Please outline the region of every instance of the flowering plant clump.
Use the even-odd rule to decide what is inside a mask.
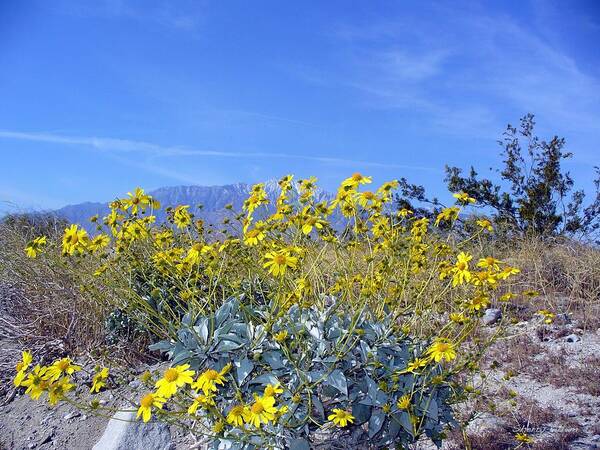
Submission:
[[[165,352],[171,364],[138,402],[138,417],[145,421],[154,416],[186,427],[233,448],[308,448],[314,433],[323,428],[351,434],[357,445],[380,448],[414,442],[424,435],[440,445],[446,427],[453,424],[451,405],[465,399],[467,378],[476,376],[479,360],[497,333],[481,333],[481,316],[491,304],[505,305],[517,294],[510,291],[510,278],[520,271],[482,251],[482,236],[494,229],[485,217],[477,221],[478,229],[470,236],[452,233],[452,226],[473,199],[463,193],[455,193],[456,205],[442,210],[433,224],[407,209],[394,210],[392,202],[396,181],[385,183],[374,191],[364,190],[372,178],[356,173],[342,182],[335,196],[328,197],[317,189],[314,177],[294,183],[292,175],[281,178],[277,195],[269,194],[263,183],[253,186],[239,213],[229,204],[220,229],[197,218],[191,205],[177,205],[162,212],[157,201],[139,188],[110,204],[111,210],[101,223],[94,217],[98,232],[94,237],[76,224],[66,228],[62,242],[33,241],[26,251],[31,258],[43,258],[46,252],[61,252],[84,292],[155,341],[150,349]],[[54,399],[70,396],[72,366],[32,367],[30,354],[18,370],[18,379],[39,379],[37,397],[62,383]],[[91,391],[105,389],[107,373],[99,368]]]
[[[202,415],[206,434],[218,429],[213,435],[215,439],[282,448],[292,442],[308,441],[310,432],[329,423],[341,428],[366,424],[363,441],[382,447],[398,442],[414,442],[423,432],[436,441],[441,439],[444,424],[453,422],[448,400],[458,387],[452,384],[452,370],[444,370],[444,363],[456,357],[451,343],[434,342],[429,347],[423,342],[414,342],[405,334],[394,334],[389,323],[365,320],[362,315],[340,315],[332,298],[331,306],[322,311],[293,306],[271,324],[254,325],[250,318],[268,315],[266,308],[248,308],[242,299],[230,299],[212,316],[199,318],[193,323],[186,320],[174,342],[161,341],[151,347],[166,352],[174,365],[157,384],[156,396],[168,399],[177,393],[178,404],[192,401],[187,413]],[[189,389],[178,390],[173,383],[185,383],[181,375],[190,372],[190,368],[199,370],[196,382],[188,378]]]

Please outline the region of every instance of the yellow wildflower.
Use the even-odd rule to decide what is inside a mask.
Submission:
[[[455,198],[461,203],[464,204],[471,204],[476,202],[476,200],[468,195],[468,194],[464,192],[459,192],[461,193],[454,193],[453,196]]]
[[[534,442],[533,438],[530,437],[530,436],[525,433],[518,433],[515,435],[515,439],[519,442],[527,444],[530,444]]]
[[[274,336],[275,341],[280,343],[284,341],[287,337],[288,336],[288,332],[286,330],[282,330],[282,331],[277,332]]]
[[[452,343],[451,343],[445,339],[438,339],[428,348],[427,353],[430,358],[437,362],[444,361],[451,361],[456,358],[456,352]]]
[[[263,265],[264,268],[268,268],[270,273],[275,276],[283,276],[285,273],[287,268],[294,269],[297,267],[298,258],[290,255],[290,253],[286,250],[281,250],[276,252],[270,252],[265,255],[265,259],[268,261]]]
[[[249,230],[244,233],[244,238],[243,242],[248,246],[252,246],[256,245],[265,238],[266,235],[264,229],[264,225],[257,223],[253,229]]]
[[[271,421],[274,421],[277,410],[274,406],[275,401],[275,397],[265,396],[262,397],[255,395],[254,403],[245,410],[243,415],[245,422],[252,425],[257,428],[261,427],[261,423],[267,424]]]
[[[110,239],[108,235],[104,234],[100,234],[92,239],[89,243],[89,247],[90,251],[95,252],[96,252],[108,246],[110,242]]]
[[[466,307],[470,312],[474,312],[486,309],[490,305],[489,297],[482,294],[479,294],[471,299],[471,300],[467,302]]]
[[[213,392],[217,391],[217,385],[224,385],[225,380],[225,376],[229,371],[231,367],[231,364],[227,364],[220,372],[215,371],[217,370],[211,369],[207,370],[200,375],[196,381],[192,384],[192,388],[197,391],[202,390],[206,396]]]
[[[328,420],[332,421],[336,425],[339,427],[346,427],[350,423],[354,423],[355,417],[351,413],[344,410],[337,408],[333,408],[333,414],[328,415]]]
[[[400,373],[400,374],[409,373],[414,373],[419,369],[426,366],[429,363],[428,359],[422,358],[415,358],[414,360],[407,365],[406,369],[403,369]]]
[[[177,389],[189,384],[193,384],[193,377],[195,373],[193,370],[189,370],[190,366],[188,363],[174,367],[168,368],[161,379],[157,381],[155,386],[157,389],[156,394],[160,397],[167,399],[176,393]]]
[[[74,384],[70,383],[68,377],[64,377],[59,380],[53,383],[49,386],[48,392],[48,396],[49,404],[53,406],[57,404],[59,400],[61,400],[68,391],[72,390],[75,386]]]
[[[488,256],[488,257],[480,259],[477,264],[477,266],[482,268],[487,269],[499,270],[499,265],[500,261],[490,256]]]
[[[40,396],[48,387],[48,382],[45,378],[47,367],[43,367],[38,364],[34,368],[32,372],[27,375],[27,379],[21,382],[21,386],[26,387],[25,393],[29,395],[32,399],[37,400]]]
[[[87,232],[83,229],[79,229],[75,223],[66,228],[64,233],[62,242],[63,252],[66,254],[72,255],[76,252],[79,253],[83,253],[88,241]]]
[[[136,418],[139,418],[141,415],[144,422],[148,422],[150,420],[153,406],[155,408],[162,409],[162,408],[166,400],[157,395],[152,393],[149,393],[143,397],[140,401],[140,406],[137,412]]]
[[[452,270],[453,274],[453,286],[456,286],[470,280],[471,278],[471,274],[469,270],[469,262],[472,258],[472,256],[464,252],[460,252],[457,256],[457,260]]]
[[[486,231],[492,232],[493,231],[493,227],[491,222],[487,219],[481,219],[476,221],[477,225],[483,230],[488,230]]]
[[[188,211],[189,205],[180,205],[175,208],[173,215],[173,221],[177,227],[181,229],[186,227],[190,225],[192,221],[191,215]]]
[[[92,382],[92,386],[90,390],[91,393],[98,393],[101,388],[106,386],[106,381],[109,375],[109,368],[103,368],[97,372],[94,376]]]
[[[438,214],[436,218],[435,225],[438,226],[441,221],[454,222],[458,217],[460,209],[457,207],[450,207],[444,209]]]
[[[193,403],[189,406],[188,411],[188,415],[195,415],[198,408],[201,407],[215,406],[214,395],[206,395],[200,394],[195,397]]]
[[[125,209],[131,209],[131,213],[135,216],[138,212],[138,209],[144,212],[147,206],[151,204],[151,198],[149,195],[145,194],[144,190],[139,187],[137,187],[134,192],[135,193],[128,192],[129,199],[123,199],[123,202]]]
[[[44,235],[39,237],[37,237],[28,243],[25,249],[25,252],[28,258],[36,258],[41,252],[43,248],[47,243],[47,239]]]
[[[279,394],[283,393],[283,389],[280,384],[278,382],[274,384],[268,384],[264,390],[264,396],[267,397],[274,397],[278,394]]]
[[[397,402],[397,406],[399,409],[406,410],[410,408],[411,402],[411,396],[407,394],[400,397]]]
[[[243,417],[247,408],[243,405],[239,404],[233,406],[229,412],[226,418],[226,422],[234,426],[239,427],[243,426]]]
[[[61,376],[66,375],[72,375],[74,372],[82,370],[80,366],[73,364],[71,359],[67,357],[57,360],[50,366],[48,368],[45,375],[46,379],[50,381],[54,381],[58,380]]]
[[[13,381],[14,385],[18,387],[22,385],[22,383],[25,378],[27,370],[31,364],[32,360],[32,354],[27,351],[22,351],[22,359],[17,363],[16,368],[17,373]]]
[[[217,434],[222,433],[225,427],[225,425],[223,421],[222,420],[218,420],[212,427],[212,431]]]

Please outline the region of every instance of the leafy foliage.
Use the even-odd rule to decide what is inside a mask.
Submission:
[[[213,316],[199,318],[194,322],[186,321],[175,342],[161,341],[151,347],[168,353],[173,364],[189,363],[192,368],[203,370],[214,368],[218,370],[233,362],[234,369],[232,379],[217,395],[215,411],[209,407],[205,417],[213,427],[222,418],[217,409],[226,410],[242,398],[249,403],[254,395],[260,395],[268,385],[282,385],[284,390],[278,397],[279,407],[286,411],[278,421],[256,430],[236,428],[215,440],[214,448],[224,444],[229,448],[279,448],[308,445],[310,435],[326,420],[326,412],[336,408],[350,408],[356,420],[355,425],[367,424],[365,428],[355,427],[354,445],[382,448],[393,444],[402,445],[416,441],[423,433],[440,444],[444,425],[452,423],[452,412],[450,407],[451,387],[448,377],[440,364],[429,364],[417,372],[406,371],[408,364],[424,353],[423,343],[415,343],[407,336],[394,334],[389,323],[355,320],[330,308],[324,311],[304,310],[295,305],[268,328],[262,324],[254,325],[252,318],[270,316],[264,308],[249,308],[237,299],[230,299],[221,306]],[[399,408],[398,404],[403,395],[409,399],[408,405]],[[281,332],[285,333],[285,339],[274,339]]]
[[[574,190],[574,181],[570,173],[563,168],[563,163],[572,157],[572,153],[565,150],[565,139],[555,136],[548,140],[544,140],[535,135],[535,122],[533,114],[528,114],[521,118],[519,129],[509,124],[499,143],[502,148],[503,168],[499,171],[500,181],[482,177],[472,166],[467,176],[459,167],[446,166],[445,182],[451,192],[464,192],[476,200],[478,205],[486,207],[493,211],[493,219],[500,228],[510,233],[533,234],[544,236],[566,235],[575,236],[593,236],[600,227],[600,169],[596,166],[595,196],[590,203],[584,206],[585,194],[582,190]],[[409,200],[428,202],[423,186],[412,185],[403,179],[400,206],[404,207]],[[435,199],[431,201],[435,206],[440,204]]]

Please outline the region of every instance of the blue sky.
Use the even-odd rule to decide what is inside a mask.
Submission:
[[[576,157],[567,165],[583,187],[591,188],[592,166],[600,162],[600,5],[594,1],[409,2],[405,1],[132,1],[25,1],[0,3],[0,211],[9,208],[55,208],[72,202],[109,200],[139,185],[148,189],[169,185],[255,182],[289,173],[318,176],[325,187],[332,190],[339,180],[357,170],[374,176],[377,182],[404,176],[430,187],[434,194],[443,194],[442,174],[445,163],[466,167],[473,164],[485,171],[499,163],[496,141],[507,123],[516,123],[525,112],[536,113],[539,135],[564,135]]]

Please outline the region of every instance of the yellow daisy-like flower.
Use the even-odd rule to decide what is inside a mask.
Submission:
[[[323,229],[323,226],[326,222],[319,218],[315,216],[311,215],[306,215],[302,220],[302,230],[303,234],[307,235],[311,233],[314,228],[319,229],[317,230]]]
[[[257,224],[254,228],[245,232],[243,241],[245,245],[252,246],[256,245],[265,238],[266,234],[265,234],[263,226]]]
[[[13,381],[14,385],[18,387],[21,386],[26,376],[26,372],[31,364],[33,358],[31,353],[27,351],[22,351],[22,359],[16,365],[16,371],[17,373]]]
[[[467,281],[468,282],[471,278],[471,274],[469,270],[469,262],[472,258],[472,256],[464,252],[460,252],[457,256],[457,261],[452,269],[453,275],[453,279],[452,283],[454,287]]]
[[[140,406],[137,412],[136,418],[139,418],[141,415],[144,422],[148,422],[151,417],[153,407],[161,410],[165,402],[165,399],[153,393],[149,393],[143,397],[140,401]]]
[[[288,268],[293,269],[297,267],[298,258],[290,255],[286,250],[281,250],[276,252],[270,252],[265,255],[266,262],[263,267],[268,269],[271,274],[275,276],[283,276]]]
[[[48,392],[48,396],[49,404],[53,406],[57,404],[59,400],[61,400],[68,391],[72,390],[75,386],[74,384],[70,383],[68,377],[64,377],[59,380],[53,383],[49,387]]]
[[[406,208],[401,208],[397,213],[398,216],[403,218],[413,214],[413,211],[410,210]]]
[[[66,254],[72,255],[76,252],[82,254],[85,249],[88,242],[88,237],[87,232],[83,229],[79,229],[75,223],[66,228],[63,237],[62,244],[63,252]]]
[[[480,311],[487,308],[490,304],[489,297],[484,295],[478,295],[469,301],[468,301],[466,305],[467,309],[472,312]]]
[[[174,209],[173,220],[176,226],[181,229],[186,227],[190,225],[192,221],[191,215],[188,211],[189,205],[181,205]]]
[[[411,396],[407,394],[400,397],[397,402],[397,406],[399,409],[406,410],[410,408],[411,402]]]
[[[212,431],[217,434],[222,433],[225,428],[225,425],[223,421],[222,420],[218,420],[212,427]]]
[[[66,375],[72,375],[74,372],[82,370],[80,366],[73,364],[71,359],[67,357],[54,361],[52,365],[48,367],[45,375],[46,379],[50,381],[54,381],[58,380],[61,376]]]
[[[463,324],[467,322],[469,320],[464,314],[460,313],[450,313],[449,317],[452,322],[459,324]]]
[[[214,395],[206,395],[200,394],[194,398],[193,402],[188,409],[188,415],[194,415],[199,407],[205,408],[209,406],[215,406]]]
[[[332,421],[336,425],[339,427],[346,427],[350,423],[354,423],[355,417],[351,413],[341,409],[336,408],[333,409],[333,413],[328,416],[328,420]]]
[[[438,226],[440,222],[444,221],[447,222],[452,222],[456,220],[458,218],[460,209],[457,207],[450,207],[444,209],[438,214],[436,218],[435,225]]]
[[[135,193],[128,192],[129,199],[123,199],[123,202],[125,209],[131,209],[131,214],[136,215],[139,209],[144,212],[147,206],[151,204],[151,198],[149,195],[145,194],[144,190],[139,187],[137,187],[134,192]]]
[[[268,384],[264,390],[264,396],[267,397],[274,397],[278,394],[280,394],[284,391],[280,384],[278,382],[274,384]]]
[[[533,438],[530,437],[530,436],[525,433],[518,433],[515,435],[515,439],[519,442],[527,444],[530,444],[534,442]]]
[[[490,256],[488,256],[488,257],[480,259],[477,264],[477,266],[482,268],[487,269],[499,270],[499,265],[500,261]]]
[[[507,293],[502,295],[499,299],[500,301],[505,302],[509,301],[515,297],[517,296],[513,293],[509,292]]]
[[[28,243],[25,249],[26,256],[30,258],[36,258],[40,254],[42,250],[45,246],[47,242],[47,238],[45,236],[41,236],[34,239]]]
[[[110,240],[109,236],[105,234],[101,234],[93,238],[89,243],[89,248],[92,252],[96,252],[108,246],[110,242]]]
[[[288,334],[287,330],[283,330],[278,332],[273,336],[276,342],[281,343],[285,341],[288,336]]]
[[[168,368],[161,379],[157,381],[155,386],[157,389],[156,394],[160,397],[167,399],[174,395],[178,389],[188,384],[192,384],[195,373],[193,370],[189,370],[190,366],[189,364],[185,364],[174,367]]]
[[[103,368],[97,372],[94,376],[92,382],[92,386],[90,390],[91,393],[98,393],[102,387],[106,387],[106,381],[109,375],[109,368]]]
[[[549,324],[550,324],[554,321],[555,315],[555,314],[547,310],[542,309],[544,310],[539,310],[538,313],[542,315],[544,318],[544,323]]]
[[[260,397],[255,395],[254,403],[245,410],[243,415],[245,422],[252,425],[258,429],[262,423],[266,424],[275,420],[275,415],[278,409],[274,407],[275,401],[275,397],[266,396]]]
[[[471,204],[476,202],[476,199],[472,198],[468,194],[464,192],[459,192],[461,193],[457,193],[453,194],[453,197],[457,199],[460,203],[465,204]]]
[[[231,364],[227,364],[220,372],[215,371],[217,370],[211,369],[207,370],[200,375],[196,381],[192,384],[192,388],[197,391],[202,390],[206,396],[213,392],[217,392],[217,385],[224,385],[225,380],[225,376],[229,371],[231,367]]]
[[[477,225],[483,230],[488,230],[486,231],[492,232],[493,231],[493,227],[491,222],[487,219],[481,219],[476,221]]]
[[[505,280],[511,276],[520,273],[520,269],[513,267],[507,266],[502,269],[502,271],[497,274],[497,277],[502,280]]]
[[[409,373],[414,373],[418,370],[424,367],[428,364],[429,360],[425,358],[415,358],[414,360],[407,365],[406,369],[403,369],[400,373],[400,374]]]
[[[358,173],[354,173],[352,176],[342,181],[341,186],[344,187],[348,187],[353,188],[357,187],[361,184],[368,184],[372,182],[372,177],[364,176],[362,174]]]
[[[226,418],[227,423],[234,426],[239,427],[243,427],[243,418],[247,408],[243,405],[239,404],[233,406],[229,412]]]
[[[430,358],[437,362],[444,361],[451,361],[456,358],[456,352],[452,343],[451,343],[445,339],[438,339],[428,348],[427,353]]]
[[[43,367],[38,364],[34,368],[32,372],[27,375],[27,379],[21,382],[21,386],[26,387],[25,393],[29,395],[33,400],[37,400],[45,390],[47,390],[49,383],[45,378],[47,367]]]

